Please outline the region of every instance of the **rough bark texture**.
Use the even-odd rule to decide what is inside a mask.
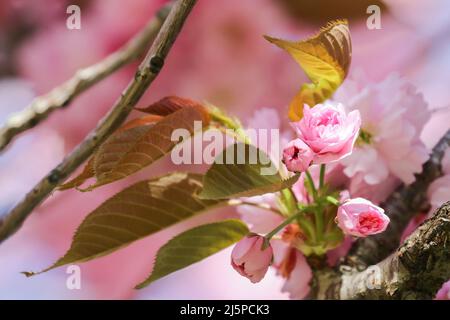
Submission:
[[[0,222],[0,243],[16,232],[25,220],[40,203],[48,197],[58,184],[62,182],[74,172],[95,150],[113,132],[122,125],[136,104],[157,76],[164,65],[164,61],[196,1],[197,0],[179,0],[173,6],[146,56],[140,65],[134,77],[106,116],[100,122],[97,126],[62,162],[42,179]]]
[[[405,242],[396,252],[377,264],[370,267],[363,271],[359,271],[355,268],[341,266],[339,270],[325,269],[316,271],[314,283],[316,286],[315,297],[319,299],[432,299],[442,284],[450,278],[450,202],[447,202],[437,210],[433,216],[422,224]]]
[[[430,184],[436,179],[443,175],[442,171],[441,162],[446,150],[450,144],[450,129],[440,140],[433,150],[429,160],[424,164],[422,173],[416,175],[416,181],[410,185],[406,186],[400,186],[388,199],[385,203],[381,205],[389,216],[391,221],[386,231],[378,235],[359,239],[353,246],[349,254],[342,264],[357,267],[361,269],[378,262],[385,258],[395,250],[399,245],[402,233],[411,219],[418,213],[425,210],[428,205],[427,194],[427,190]]]

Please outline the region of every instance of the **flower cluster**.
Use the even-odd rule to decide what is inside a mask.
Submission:
[[[284,289],[291,292],[291,297],[303,297],[308,291],[308,278],[302,278],[305,285],[292,284],[293,279],[299,280],[295,275],[301,271],[302,275],[311,274],[307,261],[311,257],[322,259],[333,249],[339,246],[344,241],[344,235],[355,237],[365,237],[383,232],[389,224],[389,219],[382,208],[363,198],[351,199],[347,192],[340,192],[325,183],[326,165],[342,159],[350,155],[360,132],[361,118],[358,110],[353,110],[347,113],[344,105],[331,102],[326,102],[312,107],[305,105],[301,120],[291,124],[297,137],[285,145],[282,155],[282,161],[288,171],[302,174],[295,185],[276,194],[270,194],[255,198],[254,202],[268,201],[271,213],[256,214],[257,208],[242,208],[243,219],[249,223],[253,232],[267,233],[263,236],[253,233],[238,243],[232,252],[231,263],[234,269],[254,283],[262,280],[272,262],[278,269],[278,273],[287,279]],[[251,199],[246,199],[247,205],[252,203]],[[316,169],[316,165],[320,165],[320,173]]]
[[[429,151],[422,140],[422,130],[432,115],[422,94],[410,83],[405,79],[395,74],[391,74],[383,80],[376,82],[369,81],[363,73],[354,72],[342,85],[336,92],[332,99],[344,103],[347,111],[358,110],[361,115],[361,127],[356,146],[351,155],[340,161],[336,170],[342,173],[346,180],[347,187],[353,196],[364,197],[376,202],[382,202],[401,183],[410,184],[415,180],[414,175],[421,172],[423,163],[429,158]]]

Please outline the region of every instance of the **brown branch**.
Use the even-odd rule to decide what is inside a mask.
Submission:
[[[431,218],[425,221],[405,242],[396,252],[377,264],[359,273],[355,268],[337,271],[328,269],[318,271],[315,278],[316,290],[316,298],[321,299],[432,299],[443,283],[447,281],[450,277],[450,201],[440,207]]]
[[[423,165],[423,169],[421,173],[416,175],[416,181],[410,185],[406,186],[400,186],[387,200],[382,206],[390,217],[391,221],[386,231],[376,236],[359,239],[353,246],[349,254],[345,259],[343,264],[351,266],[355,266],[364,269],[366,266],[374,264],[382,260],[398,248],[402,233],[411,219],[419,212],[425,210],[429,205],[427,197],[427,192],[428,188],[432,182],[443,174],[441,164],[445,152],[450,145],[450,129],[440,140],[434,148],[428,161]]]
[[[48,117],[51,112],[68,106],[73,99],[114,72],[136,59],[144,53],[157,34],[170,9],[173,4],[169,4],[161,9],[151,21],[134,37],[121,48],[101,61],[88,67],[79,70],[68,80],[44,95],[36,98],[23,110],[10,116],[5,123],[0,129],[0,152],[4,151],[15,136],[37,125]]]
[[[13,208],[0,222],[0,243],[6,239],[18,230],[24,221],[39,204],[52,192],[57,185],[63,181],[81,165],[105,139],[123,123],[138,101],[159,73],[172,46],[191,10],[195,4],[197,0],[178,0],[173,6],[145,58],[140,65],[134,77],[120,97],[115,103],[108,114],[104,117],[93,131],[55,168],[46,176],[26,195],[24,199]]]

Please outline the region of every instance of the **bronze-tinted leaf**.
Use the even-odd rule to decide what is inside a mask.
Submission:
[[[205,107],[200,103],[191,99],[183,98],[176,96],[169,96],[164,98],[144,108],[136,108],[136,110],[154,115],[165,116],[169,115],[185,107],[191,107],[196,108],[200,112],[204,113],[204,116],[209,118],[209,114],[207,112]]]
[[[341,84],[347,75],[351,60],[352,50],[350,33],[347,20],[332,21],[316,35],[306,40],[297,42],[288,41],[265,36],[267,40],[288,52],[297,62],[302,68],[312,83],[304,84],[294,98],[290,105],[289,112],[289,116],[293,121],[297,121],[303,117],[303,107],[305,103],[311,106],[311,107],[328,99]]]
[[[87,216],[78,228],[73,238],[71,246],[67,253],[54,264],[42,272],[67,264],[86,261],[103,256],[130,244],[139,239],[143,238],[220,204],[218,201],[205,200],[197,199],[196,194],[201,190],[202,182],[202,176],[198,174],[178,173],[174,173],[151,180],[139,182],[120,192],[105,202]],[[35,273],[29,272],[25,275],[31,276]]]
[[[117,130],[116,133],[125,131],[136,127],[149,125],[153,125],[157,122],[163,119],[163,117],[162,116],[154,115],[148,115],[146,116],[130,120]]]
[[[124,131],[118,131],[107,139],[94,154],[93,163],[93,171],[95,174],[96,182],[81,191],[90,191],[98,187],[124,178],[142,169],[170,152],[179,141],[171,141],[173,131],[177,129],[185,129],[192,136],[195,132],[195,121],[201,121],[200,130],[209,124],[209,119],[205,118],[203,113],[199,112],[197,108],[189,107],[185,107],[169,115],[152,125],[147,125],[135,127]],[[78,187],[81,181],[88,175],[83,175],[74,179]],[[66,184],[62,188],[67,189]],[[72,180],[69,185],[73,185]]]
[[[61,191],[73,188],[77,188],[83,184],[87,180],[95,176],[94,164],[94,160],[96,155],[96,152],[88,161],[83,170],[80,174],[71,180],[64,184],[61,185],[56,189]],[[143,117],[131,120],[118,129],[115,134],[135,128],[141,126],[152,125],[163,118],[161,116],[153,115],[149,115]]]
[[[80,186],[87,180],[95,176],[94,165],[94,156],[92,156],[88,161],[83,170],[80,174],[71,180],[57,187],[58,188],[56,189],[61,191],[79,187]]]
[[[193,100],[172,96],[168,96],[139,111],[150,113],[150,115],[129,121],[108,138],[94,154],[80,175],[62,185],[57,189],[64,190],[75,187],[82,191],[89,191],[102,185],[110,183],[123,178],[146,167],[172,150],[179,141],[171,141],[172,132],[177,129],[185,129],[189,131],[190,135],[194,134],[194,121],[201,121],[204,128],[210,124],[209,110],[201,104]],[[89,179],[95,177],[97,181],[93,184],[84,189],[78,188]]]

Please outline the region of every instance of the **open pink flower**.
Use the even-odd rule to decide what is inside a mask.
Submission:
[[[358,134],[361,122],[358,110],[354,110],[347,115],[343,104],[326,103],[317,105],[312,108],[306,105],[304,107],[303,118],[299,121],[291,124],[297,133],[299,138],[305,142],[315,153],[314,162],[315,164],[327,163],[339,160],[345,157],[351,153]]]
[[[256,283],[262,280],[266,273],[273,259],[273,250],[271,246],[268,247],[263,250],[264,237],[256,235],[252,235],[246,237],[236,244],[231,253],[231,266],[240,274],[248,278],[252,283]]]
[[[314,156],[314,152],[310,148],[309,146],[304,143],[301,139],[296,139],[289,142],[283,151],[283,162],[288,170],[294,172],[303,172],[307,170],[311,164],[313,160]]]
[[[337,216],[337,221],[340,228],[347,234],[359,237],[364,237],[383,232],[389,223],[389,217],[384,214],[384,210],[366,199],[360,198],[356,198],[345,201],[338,209]]]
[[[283,216],[276,214],[272,211],[262,207],[258,207],[251,205],[246,205],[237,206],[237,211],[242,219],[249,227],[251,232],[260,234],[264,234],[268,233],[283,222]],[[261,195],[252,197],[240,198],[246,203],[263,204],[279,210],[280,209],[277,196],[273,193],[268,193]]]
[[[360,174],[362,180],[358,189],[366,188],[361,184],[377,185],[378,190],[386,190],[388,194],[396,187],[395,183],[388,189],[379,185],[392,176],[406,184],[412,183],[415,179],[414,174],[421,172],[423,163],[428,159],[429,153],[420,136],[425,125],[430,118],[430,112],[422,94],[411,84],[396,74],[392,74],[385,79],[376,83],[369,81],[362,73],[353,73],[336,92],[332,99],[343,102],[348,112],[359,110],[362,121],[361,130],[363,134],[359,142],[358,147],[354,149],[351,155],[342,161],[345,175],[353,180]],[[363,196],[360,192],[357,196]]]

